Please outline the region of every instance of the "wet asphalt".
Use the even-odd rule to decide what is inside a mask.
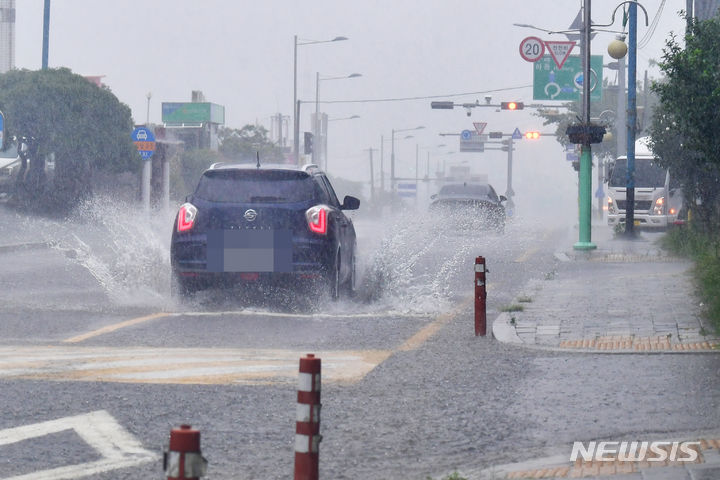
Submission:
[[[502,236],[490,235],[479,238],[462,231],[450,238],[421,234],[434,226],[402,224],[385,235],[367,235],[362,266],[366,281],[360,298],[327,309],[340,314],[363,313],[364,317],[272,317],[227,314],[207,318],[190,314],[142,324],[88,340],[84,345],[201,348],[388,349],[394,352],[358,382],[323,384],[320,477],[338,479],[423,479],[538,457],[578,441],[633,438],[644,435],[682,433],[720,428],[720,356],[657,354],[614,355],[550,352],[516,347],[473,336],[473,310],[466,301],[472,294],[472,265],[475,255],[487,256],[489,272],[488,311],[489,321],[532,280],[552,281],[552,273],[564,268],[553,256],[559,244],[570,242],[571,232],[519,220]],[[244,385],[173,385],[0,378],[0,433],[6,429],[105,409],[149,451],[160,453],[172,428],[186,422],[201,430],[203,451],[210,463],[207,478],[288,478],[292,475],[296,392],[293,382]],[[144,275],[142,266],[127,264],[129,272],[116,272],[119,258],[132,259],[118,245],[103,237],[110,228],[76,226],[74,231],[49,220],[41,222],[43,235],[36,222],[24,220],[3,243],[51,242],[53,247],[0,252],[4,267],[0,273],[0,345],[61,345],[63,338],[157,311],[179,311],[164,295],[162,274],[147,272],[142,295],[115,288],[129,276]],[[5,478],[98,459],[98,453],[73,431],[62,432],[0,446],[0,463]],[[152,478],[164,476],[158,460],[87,477],[94,479]],[[398,344],[465,302],[464,306],[432,336],[412,350],[398,350]],[[200,298],[191,311],[234,311],[243,307],[225,298]],[[366,279],[392,278],[389,287]],[[6,214],[0,218],[8,227],[18,220]],[[139,258],[158,256],[149,248]],[[260,313],[274,308],[272,304],[258,306]],[[81,244],[70,234],[79,233]],[[359,219],[358,232],[366,228]]]

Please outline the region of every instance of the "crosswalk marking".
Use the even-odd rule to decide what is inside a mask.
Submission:
[[[138,348],[62,346],[14,346],[0,348],[0,378],[120,382],[129,383],[218,384],[284,382],[293,382],[297,379],[298,359],[308,352],[301,350],[194,348]],[[359,351],[315,351],[323,359],[323,380],[329,382],[354,382],[360,380],[370,371],[390,356],[391,351],[381,350],[363,350]]]

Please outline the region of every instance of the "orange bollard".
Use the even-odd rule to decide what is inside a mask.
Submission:
[[[181,425],[179,429],[172,429],[170,435],[169,449],[165,452],[163,461],[164,465],[164,470],[167,476],[167,480],[192,479],[197,479],[205,475],[207,466],[207,460],[201,455],[200,444],[200,432],[192,429],[190,425]]]
[[[486,336],[486,269],[485,258],[481,256],[477,256],[475,262],[475,336]]]
[[[315,358],[313,354],[300,358],[296,418],[294,480],[319,480],[319,443],[323,437],[319,434],[320,422],[321,358]]]

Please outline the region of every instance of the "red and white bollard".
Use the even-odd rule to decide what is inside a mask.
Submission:
[[[485,258],[481,256],[477,256],[475,262],[475,336],[486,336],[486,271]]]
[[[190,425],[181,425],[179,429],[172,429],[170,435],[169,449],[164,454],[164,470],[168,480],[191,479],[197,479],[205,475],[207,467],[207,460],[202,457],[200,447],[200,431],[192,429]]]
[[[319,444],[322,438],[319,433],[320,425],[320,413],[321,405],[320,401],[321,379],[321,358],[316,358],[312,353],[300,358],[296,418],[295,453],[294,480],[317,480],[319,476]]]

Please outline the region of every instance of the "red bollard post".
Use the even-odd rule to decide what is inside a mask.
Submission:
[[[319,434],[320,422],[321,359],[311,354],[300,358],[296,418],[295,453],[294,480],[319,480],[319,443],[323,437]]]
[[[475,262],[475,336],[486,336],[486,269],[485,258],[481,256],[477,256]]]
[[[179,429],[172,429],[170,435],[169,449],[164,455],[164,470],[167,476],[167,480],[192,479],[196,480],[200,477],[204,476],[206,472],[207,463],[206,459],[202,457],[200,447],[200,431],[192,429],[190,425],[181,425]]]

